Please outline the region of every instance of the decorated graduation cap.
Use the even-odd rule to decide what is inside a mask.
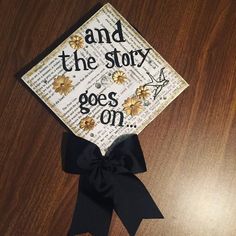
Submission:
[[[164,218],[141,181],[133,174],[146,171],[146,166],[137,135],[174,99],[189,85],[183,79],[137,31],[108,3],[101,7],[85,22],[76,24],[50,47],[19,73],[20,77],[29,87],[68,128],[69,132],[64,134],[63,142],[62,165],[65,172],[75,174],[80,174],[79,193],[69,235],[87,232],[97,236],[107,236],[113,209],[118,214],[130,235],[134,235],[140,223],[143,218]]]

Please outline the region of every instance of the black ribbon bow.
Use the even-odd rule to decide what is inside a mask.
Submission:
[[[124,139],[115,141],[104,156],[97,145],[89,141],[69,133],[65,133],[62,148],[62,154],[63,170],[68,173],[76,174],[80,174],[79,187],[79,192],[71,226],[68,234],[71,236],[81,233],[89,232],[95,236],[104,236],[108,235],[109,228],[113,209],[114,209],[131,236],[135,235],[136,232],[142,219],[155,218],[163,218],[163,216],[143,184],[134,174],[147,171],[141,147],[138,138],[136,134],[129,135]]]

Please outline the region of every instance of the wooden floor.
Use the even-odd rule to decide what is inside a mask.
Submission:
[[[139,136],[149,171],[139,175],[165,216],[165,220],[143,220],[136,236],[236,236],[236,75],[236,0],[112,0],[109,2],[122,13],[175,69],[183,76],[190,86],[155,119]],[[12,0],[6,1],[2,0],[0,10],[0,126],[0,236],[65,236],[71,219],[76,197],[78,177],[62,173],[60,158],[60,146],[62,134],[65,129],[45,108],[15,77],[15,73],[42,51],[98,2],[94,0]],[[113,215],[109,236],[128,236],[127,232],[117,216]]]

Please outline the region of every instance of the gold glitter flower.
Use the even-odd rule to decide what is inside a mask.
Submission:
[[[126,113],[128,115],[134,116],[138,114],[142,111],[142,104],[140,100],[139,101],[138,97],[130,97],[132,98],[128,98],[124,101],[123,105],[123,109]]]
[[[80,124],[80,128],[84,130],[84,131],[88,131],[92,130],[95,126],[95,122],[93,118],[88,116],[84,117],[86,118],[81,119],[80,123],[78,124]]]
[[[54,81],[52,85],[53,85],[53,89],[56,90],[54,91],[62,95],[66,95],[72,90],[73,86],[72,85],[72,81],[69,79],[70,78],[63,75],[62,76],[58,76],[58,77],[54,79]]]
[[[79,50],[77,49],[83,48],[84,44],[84,41],[82,37],[77,35],[75,35],[69,38],[71,39],[69,42],[70,46],[74,49]]]
[[[115,83],[120,84],[124,84],[122,83],[126,82],[127,78],[124,72],[120,71],[117,71],[113,73],[112,78]]]
[[[137,95],[139,99],[144,99],[145,100],[150,94],[149,89],[144,86],[139,86],[136,90],[136,95]]]

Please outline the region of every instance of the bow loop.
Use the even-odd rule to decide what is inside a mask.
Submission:
[[[121,137],[114,141],[106,155],[109,155],[110,158],[118,160],[123,162],[123,166],[128,170],[133,173],[139,173],[144,172],[147,170],[142,150],[139,142],[138,137],[135,133],[130,135],[121,136]]]
[[[95,162],[99,162],[103,157],[100,150],[98,146],[91,142],[82,138],[76,136],[70,133],[64,133],[62,143],[62,167],[65,172],[73,174],[82,174],[88,172],[93,167],[94,163]]]

